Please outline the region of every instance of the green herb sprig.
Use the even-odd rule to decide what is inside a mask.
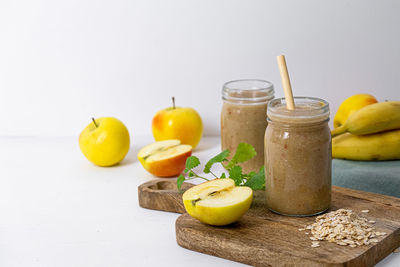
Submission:
[[[253,158],[257,154],[253,146],[247,143],[240,143],[237,148],[235,154],[231,160],[226,159],[230,156],[230,151],[228,150],[223,151],[209,160],[204,167],[203,172],[206,174],[211,174],[215,178],[224,178],[228,177],[234,180],[237,187],[240,185],[248,186],[254,190],[263,190],[265,187],[265,180],[264,165],[260,168],[259,172],[251,172],[246,174],[242,172],[242,168],[239,164],[247,161]],[[178,177],[177,182],[178,190],[181,190],[182,183],[185,181],[197,178],[209,181],[208,178],[199,175],[193,170],[200,165],[200,160],[195,156],[191,156],[187,158],[185,168],[182,174]],[[224,171],[219,177],[211,171],[211,167],[215,164],[220,164],[224,167],[228,174],[228,176]]]

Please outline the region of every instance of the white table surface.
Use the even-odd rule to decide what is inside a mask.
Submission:
[[[175,239],[175,221],[179,214],[143,209],[138,206],[137,187],[141,184],[154,178],[143,169],[136,157],[139,148],[153,140],[150,136],[132,140],[132,147],[122,164],[109,168],[96,167],[86,160],[79,150],[77,137],[0,137],[0,267],[17,266],[65,267],[138,266],[247,266],[242,264],[195,252],[179,247]],[[194,154],[204,161],[219,151],[219,138],[209,138],[202,140]],[[400,266],[400,253],[393,253],[377,265],[379,266]]]

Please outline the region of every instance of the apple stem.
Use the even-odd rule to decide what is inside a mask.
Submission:
[[[92,116],[92,120],[96,128],[98,127],[98,126],[94,118]]]
[[[175,109],[175,97],[172,97],[173,109]]]

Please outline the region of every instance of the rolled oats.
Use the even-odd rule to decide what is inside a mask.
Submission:
[[[375,223],[375,221],[360,217],[351,210],[340,209],[316,217],[315,222],[312,224],[299,229],[299,231],[309,230],[311,234],[309,238],[312,242],[311,247],[319,247],[319,241],[326,241],[343,246],[355,247],[379,242],[375,237],[386,235],[386,232],[376,232],[370,224]],[[368,213],[370,210],[362,210],[361,213]],[[305,234],[309,234],[307,231]]]
[[[311,247],[319,247],[320,246],[318,241],[313,241]]]

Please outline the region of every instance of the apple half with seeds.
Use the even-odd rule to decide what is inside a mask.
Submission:
[[[246,186],[235,186],[234,180],[227,178],[215,179],[195,186],[187,190],[183,195],[183,202],[186,210],[190,216],[206,224],[219,226],[231,224],[239,220],[246,212],[250,207],[253,197],[253,192],[251,188]]]
[[[171,140],[160,141],[148,145],[142,148],[138,153],[138,159],[146,170],[152,174],[156,176],[163,177],[171,177],[179,175],[185,168],[186,160],[191,155],[192,151],[192,146],[186,145],[181,144],[180,140],[171,139]]]

